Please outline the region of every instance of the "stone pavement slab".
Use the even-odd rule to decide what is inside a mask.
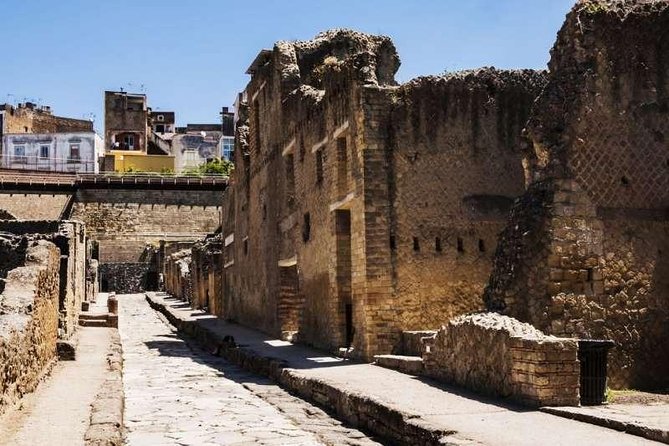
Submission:
[[[287,394],[266,378],[253,375],[184,341],[161,315],[150,308],[143,295],[119,295],[119,328],[123,345],[126,443],[133,446],[154,445],[339,445],[373,446],[377,444],[358,432],[330,421],[328,416],[305,412],[305,403]]]
[[[221,320],[215,317],[190,308],[182,302],[163,294],[149,293],[146,298],[181,330],[199,340],[206,348],[245,365],[265,372],[290,390],[306,398],[328,407],[344,419],[365,427],[375,433],[403,444],[478,444],[508,446],[562,445],[566,446],[619,445],[645,445],[654,443],[648,440],[602,427],[570,420],[488,399],[425,379],[411,376],[369,364],[358,363],[333,357],[316,350],[274,339],[257,331]],[[237,346],[233,347],[223,341],[228,336],[234,337]]]

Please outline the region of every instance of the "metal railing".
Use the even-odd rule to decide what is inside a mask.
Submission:
[[[0,154],[0,165],[3,169],[26,170],[40,172],[57,172],[72,173],[87,172],[94,173],[97,166],[97,161],[85,160],[79,157],[56,158],[46,157],[42,157],[35,155],[22,155]]]

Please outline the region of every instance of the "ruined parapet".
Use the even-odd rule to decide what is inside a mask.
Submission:
[[[35,389],[39,381],[55,359],[59,320],[58,315],[60,254],[59,250],[53,243],[43,240],[36,241],[16,236],[11,243],[0,243],[0,255],[2,268],[7,270],[0,296],[0,413],[19,398]],[[15,259],[15,266],[6,263],[9,258]],[[23,252],[22,256],[17,257],[19,252]]]
[[[533,406],[558,405],[579,405],[579,379],[578,342],[573,339],[562,339],[546,335],[528,324],[524,324],[512,318],[494,313],[481,313],[455,318],[439,330],[434,338],[426,338],[423,356],[425,374],[452,384],[456,384],[479,392],[496,396],[508,397]]]
[[[589,339],[611,339],[617,342],[608,364],[612,387],[666,388],[669,383],[669,346],[659,341],[669,336],[669,308],[666,304],[669,237],[666,209],[669,204],[669,147],[666,143],[669,131],[669,1],[617,1],[594,0],[578,2],[568,16],[552,52],[549,83],[535,105],[526,131],[532,149],[527,154],[529,189],[515,205],[496,252],[493,271],[484,296],[487,308],[518,318],[550,334]]]

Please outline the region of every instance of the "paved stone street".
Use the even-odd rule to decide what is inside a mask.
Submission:
[[[267,380],[250,374],[185,342],[177,336],[173,328],[150,308],[143,295],[119,295],[119,326],[123,347],[126,410],[127,444],[134,446],[181,445],[314,445],[331,444],[370,445],[377,444],[359,432],[345,427],[319,409],[288,394]]]

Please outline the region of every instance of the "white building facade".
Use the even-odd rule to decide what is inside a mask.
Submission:
[[[12,133],[3,135],[3,150],[0,164],[3,168],[25,170],[35,170],[55,172],[84,173],[99,173],[99,159],[104,156],[104,140],[94,132],[73,132],[71,133],[59,133],[37,134],[28,133],[22,134]]]

